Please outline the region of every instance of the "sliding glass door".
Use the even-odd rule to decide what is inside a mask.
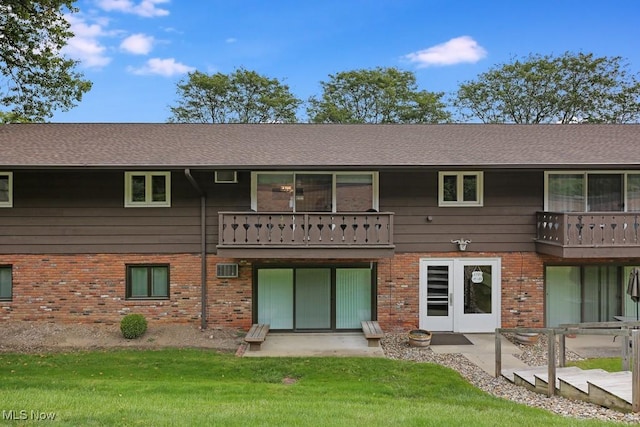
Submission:
[[[357,329],[361,328],[361,321],[366,320],[371,320],[371,302],[372,298],[371,291],[371,270],[368,268],[357,269],[349,268],[347,269],[336,269],[336,329]]]
[[[327,268],[303,268],[295,270],[295,303],[294,307],[295,317],[295,329],[330,329],[331,325],[331,270]]]
[[[375,286],[372,281],[375,276],[369,266],[360,268],[354,267],[310,267],[271,268],[267,267],[256,269],[254,320],[260,323],[269,323],[272,330],[316,331],[337,330],[351,330],[360,329],[362,320],[375,320]]]
[[[572,324],[584,322],[606,322],[615,320],[614,316],[626,315],[633,310],[630,298],[626,294],[627,280],[631,267],[626,267],[606,265],[592,265],[590,266],[547,266],[545,272],[546,326],[553,327],[562,324]]]

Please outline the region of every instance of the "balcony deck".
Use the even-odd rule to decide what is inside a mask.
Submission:
[[[556,212],[538,212],[536,222],[537,231],[536,240],[536,248],[538,252],[565,258],[619,258],[640,257],[640,212],[572,212],[568,213]]]
[[[342,212],[338,213],[316,212],[299,213],[283,212],[219,212],[219,238],[217,249],[220,256],[251,258],[295,258],[370,259],[392,257],[394,252],[393,235],[393,212]]]

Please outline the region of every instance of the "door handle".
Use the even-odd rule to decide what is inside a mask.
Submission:
[[[449,296],[449,305],[452,306],[453,306],[453,293],[450,293]]]

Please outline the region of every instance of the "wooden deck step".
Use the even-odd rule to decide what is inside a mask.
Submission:
[[[523,386],[531,390],[535,390],[535,374],[548,372],[548,369],[545,365],[540,367],[534,367],[529,369],[519,370],[513,371],[514,378],[513,382],[517,385]]]
[[[605,378],[612,374],[601,369],[595,369],[593,370],[587,370],[583,371],[582,375],[568,376],[561,378],[561,381],[579,390],[584,393],[589,393],[588,385],[589,381],[593,381],[600,378]]]
[[[546,371],[534,374],[534,384],[536,389],[541,393],[546,393],[548,386],[548,369]],[[581,368],[575,367],[563,367],[561,368],[556,368],[556,375],[555,388],[559,390],[559,378],[564,376],[577,375],[583,372]]]
[[[571,366],[573,367],[568,367],[556,368],[556,389],[559,385],[558,377],[567,375],[578,374],[584,371],[577,367]],[[548,369],[543,372],[537,373],[534,374],[535,380],[536,383],[541,382],[546,386],[548,382]]]
[[[595,390],[596,394],[604,393],[612,395],[630,405],[632,402],[632,373],[629,371],[621,371],[623,372],[610,373],[608,376],[592,379],[588,381],[589,387],[589,394],[593,395]]]
[[[575,367],[556,368],[556,389],[559,395],[572,399],[590,402],[602,406],[626,412],[631,411],[632,391],[632,374],[628,371],[611,373],[600,369],[585,370]],[[548,368],[545,366],[513,371],[513,382],[530,390],[540,393],[547,393]],[[510,371],[504,371],[505,378],[509,379]]]

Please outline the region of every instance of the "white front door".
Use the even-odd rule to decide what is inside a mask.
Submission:
[[[500,294],[501,274],[499,258],[454,258],[442,259],[430,258],[420,260],[420,285],[419,324],[420,328],[435,331],[472,332],[493,332],[495,328],[500,326]]]

